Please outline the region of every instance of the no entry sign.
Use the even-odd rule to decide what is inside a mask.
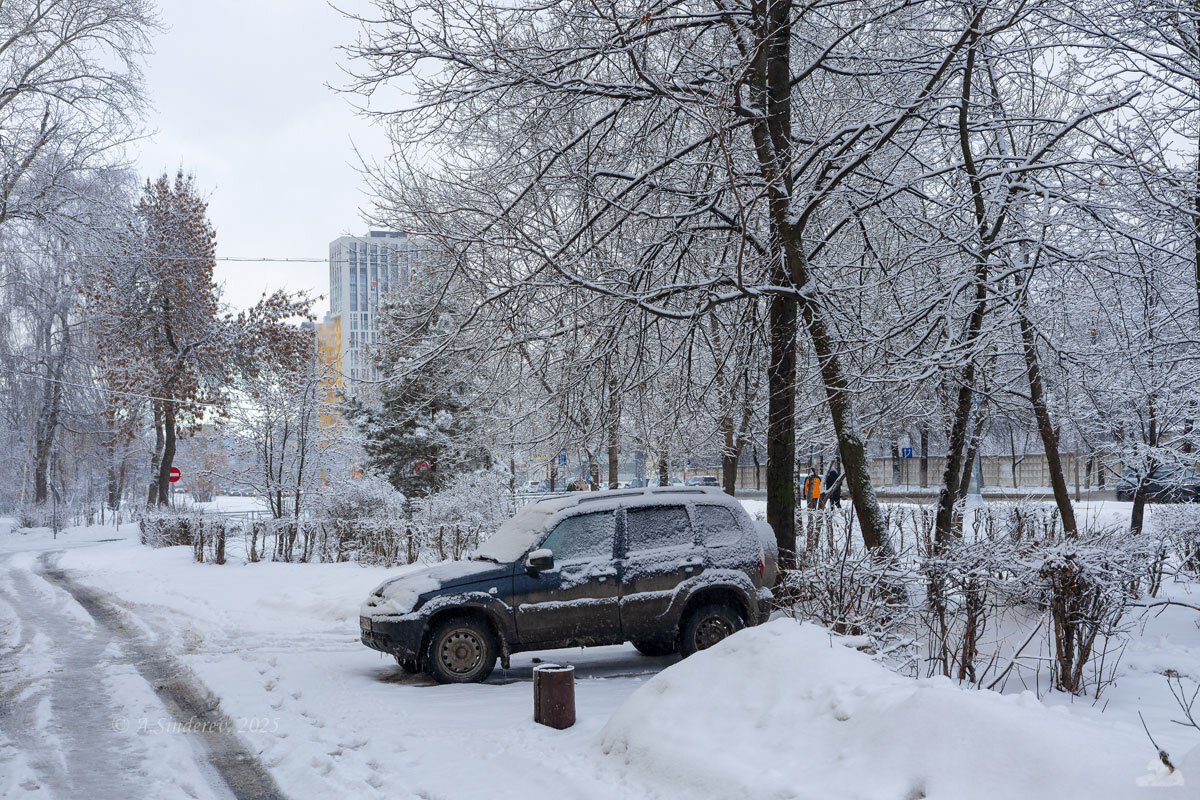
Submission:
[[[172,466],[169,473],[169,481],[172,483],[178,482],[181,478],[181,472],[178,467]]]

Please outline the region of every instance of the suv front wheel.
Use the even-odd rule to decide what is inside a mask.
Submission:
[[[699,651],[711,647],[746,626],[738,610],[726,604],[720,603],[705,603],[690,611],[684,619],[680,632],[680,652],[685,658]]]
[[[487,624],[471,617],[452,617],[437,624],[429,637],[425,657],[425,666],[430,675],[441,683],[464,683],[485,681],[494,669],[497,653],[494,635]]]

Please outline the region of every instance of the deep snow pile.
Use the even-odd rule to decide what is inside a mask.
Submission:
[[[1012,696],[960,688],[948,679],[913,680],[896,675],[814,625],[781,619],[741,633],[660,673],[635,692],[613,716],[600,734],[603,751],[634,769],[677,783],[681,796],[740,797],[752,786],[755,797],[963,800],[967,798],[1128,798],[1144,792],[1135,781],[1146,773],[1148,749],[1144,740],[1043,705],[1030,693]]]

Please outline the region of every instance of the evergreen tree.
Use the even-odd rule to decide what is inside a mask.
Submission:
[[[344,414],[362,431],[369,468],[383,476],[411,502],[443,489],[459,471],[486,467],[490,459],[489,450],[480,439],[483,427],[471,400],[478,377],[470,374],[468,354],[460,353],[436,360],[427,358],[427,350],[441,340],[434,335],[453,323],[459,310],[444,296],[425,295],[419,283],[412,283],[406,296],[380,310],[380,341],[377,359],[385,378],[376,404],[352,398],[346,402]]]

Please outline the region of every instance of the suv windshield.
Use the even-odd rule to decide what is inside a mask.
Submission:
[[[491,560],[501,563],[509,563],[521,558],[538,539],[553,512],[535,505],[526,507],[513,517],[502,524],[498,530],[470,555],[471,560]]]

